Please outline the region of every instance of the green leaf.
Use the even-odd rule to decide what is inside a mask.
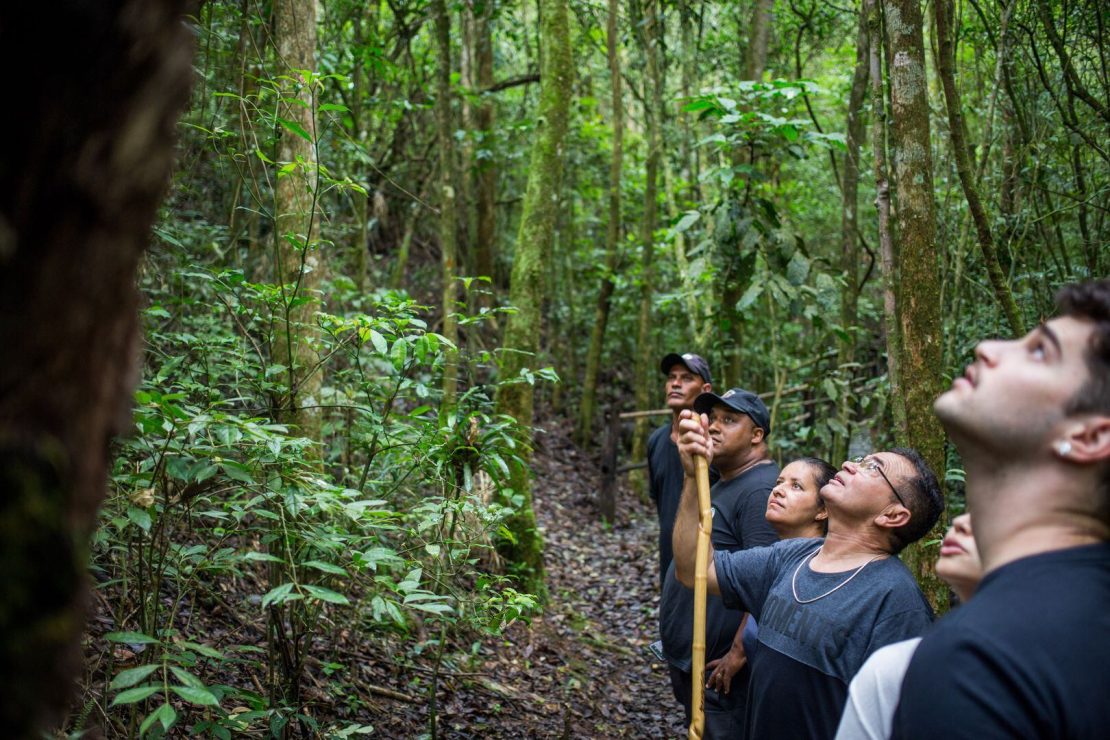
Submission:
[[[339,593],[326,588],[310,585],[306,585],[302,587],[310,596],[325,602],[343,605],[349,605],[350,603],[347,597]]]
[[[127,517],[145,532],[149,533],[152,525],[152,519],[148,512],[133,506],[128,506]]]
[[[243,560],[251,561],[284,563],[284,560],[271,554],[254,551],[246,552],[242,557]]]
[[[129,689],[118,694],[114,699],[111,706],[134,703],[141,701],[158,692],[162,689],[162,685],[152,686],[149,685],[140,687]]]
[[[329,103],[318,105],[318,111],[323,112],[332,111],[345,112],[349,112],[349,109],[345,106],[339,104]]]
[[[164,731],[168,731],[176,721],[177,713],[168,702],[161,705],[146,717],[140,727],[140,736],[145,735],[155,722],[160,722]]]
[[[105,639],[111,642],[131,644],[157,644],[160,640],[141,633],[123,631],[125,632],[113,632],[105,635]]]
[[[119,672],[109,685],[109,689],[115,690],[122,689],[133,686],[143,680],[161,666],[158,664],[149,664],[143,666],[127,669]]]
[[[316,560],[304,562],[303,566],[311,567],[326,573],[342,576],[348,576],[347,572],[342,568],[336,565],[329,563]]]
[[[736,305],[736,311],[743,311],[754,303],[762,293],[763,285],[760,281],[755,281],[750,285]]]
[[[187,702],[201,706],[219,706],[219,700],[207,688],[188,686],[170,686],[171,690]]]
[[[378,353],[384,356],[388,354],[388,345],[386,339],[378,332],[372,329],[371,328],[369,334],[371,342]]]
[[[221,652],[209,646],[198,643],[187,641],[183,641],[179,644],[185,648],[192,650],[205,656],[216,659],[223,660],[224,656]]]
[[[225,460],[221,462],[221,467],[226,475],[233,480],[244,483],[252,486],[255,482],[251,476],[247,467],[239,463],[231,461]]]
[[[686,212],[684,216],[680,219],[674,227],[674,231],[680,233],[686,231],[698,221],[701,213],[695,210],[691,210]]]
[[[306,130],[296,122],[279,117],[277,119],[282,127],[307,141],[312,142],[312,138]]]
[[[403,371],[407,355],[407,343],[404,338],[398,338],[394,343],[391,352],[391,357],[394,367],[399,371]]]
[[[194,675],[177,666],[170,666],[170,669],[179,680],[188,687],[199,688],[207,690],[203,681]]]
[[[838,397],[838,389],[835,382],[830,378],[825,378],[822,384],[823,389],[827,395],[831,400],[836,401]]]
[[[263,596],[261,604],[264,609],[272,604],[280,604],[296,598],[301,598],[299,594],[290,594],[294,587],[294,583],[284,583],[272,589]]]

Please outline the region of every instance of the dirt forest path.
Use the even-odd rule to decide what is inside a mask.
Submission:
[[[665,666],[647,655],[645,646],[657,638],[657,525],[654,507],[623,486],[619,496],[617,521],[613,527],[602,525],[594,499],[600,475],[597,454],[584,454],[569,441],[569,422],[548,417],[536,439],[534,496],[536,513],[544,534],[549,600],[543,614],[528,625],[517,623],[497,637],[486,638],[470,649],[478,659],[469,667],[445,676],[439,690],[440,738],[685,738],[681,709],[673,698]],[[427,737],[427,707],[419,700],[405,704],[378,697],[380,715],[372,717],[377,737]],[[377,677],[396,686],[404,676]]]

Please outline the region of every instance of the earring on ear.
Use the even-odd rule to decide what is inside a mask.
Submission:
[[[1059,455],[1064,456],[1068,455],[1072,449],[1072,444],[1068,441],[1064,440],[1057,443],[1057,451]]]

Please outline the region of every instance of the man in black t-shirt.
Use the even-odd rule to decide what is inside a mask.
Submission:
[[[985,573],[973,600],[941,621],[918,645],[905,677],[893,727],[893,738],[1062,738],[1105,738],[1110,730],[1110,471],[1110,279],[1065,287],[1056,297],[1061,314],[1018,340],[981,342],[975,350],[975,361],[934,404],[936,411],[959,450],[966,470],[966,496]]]
[[[721,595],[726,606],[749,611],[759,624],[758,647],[750,657],[751,672],[744,728],[748,739],[815,740],[834,737],[846,699],[849,680],[872,652],[887,644],[919,635],[931,621],[932,612],[908,570],[895,556],[904,546],[920,538],[937,520],[944,505],[938,482],[919,454],[909,449],[893,449],[844,464],[840,472],[819,491],[828,513],[828,533],[826,539],[791,539],[767,547],[711,553],[707,577],[708,593]],[[716,451],[708,438],[707,419],[687,410],[681,414],[678,447],[686,475],[673,538],[675,574],[682,583],[692,588],[699,516],[693,458],[700,453],[713,462]]]
[[[708,363],[700,356],[692,353],[678,354],[670,353],[661,360],[660,369],[666,377],[665,390],[667,407],[672,411],[672,417],[650,435],[647,447],[649,493],[656,506],[659,524],[659,577],[661,587],[671,559],[671,538],[675,514],[682,489],[683,471],[676,447],[678,414],[684,409],[692,408],[694,400],[701,394],[711,391],[712,381]]]
[[[718,550],[732,551],[771,544],[779,538],[764,516],[767,500],[779,473],[779,468],[770,457],[767,440],[770,429],[769,413],[759,396],[735,387],[722,396],[704,392],[695,400],[694,409],[708,414],[710,438],[714,449],[714,464],[721,478],[711,489],[713,515],[712,540]],[[748,679],[748,672],[742,644],[742,612],[726,608],[719,597],[707,598],[705,657],[708,669],[719,668],[722,672],[722,692],[708,687],[704,693],[705,738],[742,738]],[[664,655],[668,662],[675,697],[683,704],[688,724],[691,714],[692,687],[691,658],[693,623],[693,592],[677,581],[673,562],[665,575],[660,605],[660,624]]]

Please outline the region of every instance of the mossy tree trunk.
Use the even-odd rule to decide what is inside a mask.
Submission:
[[[549,259],[557,213],[559,187],[563,169],[564,149],[573,80],[567,0],[540,0],[542,57],[540,101],[536,115],[537,124],[511,277],[509,301],[516,309],[507,322],[496,409],[516,419],[528,436],[533,420],[533,385],[519,379],[522,370],[534,369],[539,343],[545,274],[545,260]],[[523,498],[507,523],[514,540],[501,543],[502,554],[513,564],[522,581],[533,590],[542,590],[542,539],[537,529],[532,503],[528,466],[530,439],[522,441],[523,465],[514,467],[510,483],[512,490]]]
[[[279,400],[277,416],[297,427],[300,434],[314,440],[320,440],[321,418],[319,396],[322,385],[316,344],[315,315],[320,305],[318,290],[325,266],[320,244],[317,198],[320,190],[316,151],[318,136],[315,116],[317,83],[311,78],[315,68],[316,28],[315,3],[301,0],[278,0],[274,5],[274,37],[282,73],[288,77],[278,115],[288,123],[281,128],[276,160],[283,165],[296,163],[292,169],[277,176],[274,193],[274,253],[275,277],[282,286],[283,308],[277,322],[272,351],[275,363],[286,366],[287,395]]]
[[[905,442],[919,450],[943,481],[945,468],[944,433],[931,407],[942,386],[942,344],[940,267],[935,237],[936,229],[930,138],[928,93],[923,42],[923,22],[920,0],[893,0],[885,3],[886,30],[890,45],[891,139],[897,193],[898,263],[898,294],[901,341],[900,365],[902,374],[901,392],[905,399]],[[908,549],[902,557],[914,573],[934,608],[942,611],[946,602],[947,589],[936,577],[933,569],[938,547],[922,543],[939,538],[929,535]],[[942,533],[944,521],[938,523],[934,535]]]
[[[653,333],[652,307],[654,288],[654,233],[657,225],[658,175],[661,156],[661,119],[663,111],[662,92],[661,48],[663,39],[658,6],[656,0],[648,0],[643,6],[642,29],[643,50],[645,57],[645,107],[647,156],[645,163],[645,186],[639,238],[642,252],[640,284],[641,289],[637,349],[635,395],[637,409],[644,410],[651,406],[655,386],[652,382],[658,349],[655,345]],[[646,445],[650,424],[649,417],[641,417],[636,420],[631,459],[639,461],[646,457]]]
[[[612,122],[612,149],[609,174],[608,215],[605,270],[601,282],[587,356],[583,387],[578,413],[578,442],[583,445],[590,439],[594,421],[599,370],[612,296],[615,285],[614,279],[618,260],[618,248],[621,237],[621,181],[624,125],[620,62],[618,52],[618,32],[619,0],[608,0],[607,47],[611,86]]]
[[[97,3],[63,1],[58,3],[5,3],[0,10],[0,54],[10,70],[36,58],[34,74],[12,76],[7,85],[20,110],[5,123],[13,143],[0,153],[0,338],[8,355],[0,370],[0,659],[0,724],[6,737],[39,737],[68,707],[81,664],[80,643],[85,620],[87,547],[105,491],[110,437],[132,429],[131,398],[140,370],[139,298],[134,279],[173,166],[176,123],[188,99],[192,75],[193,36],[184,17],[194,9],[189,2],[137,0]],[[41,32],[45,28],[67,54],[41,55]]]

